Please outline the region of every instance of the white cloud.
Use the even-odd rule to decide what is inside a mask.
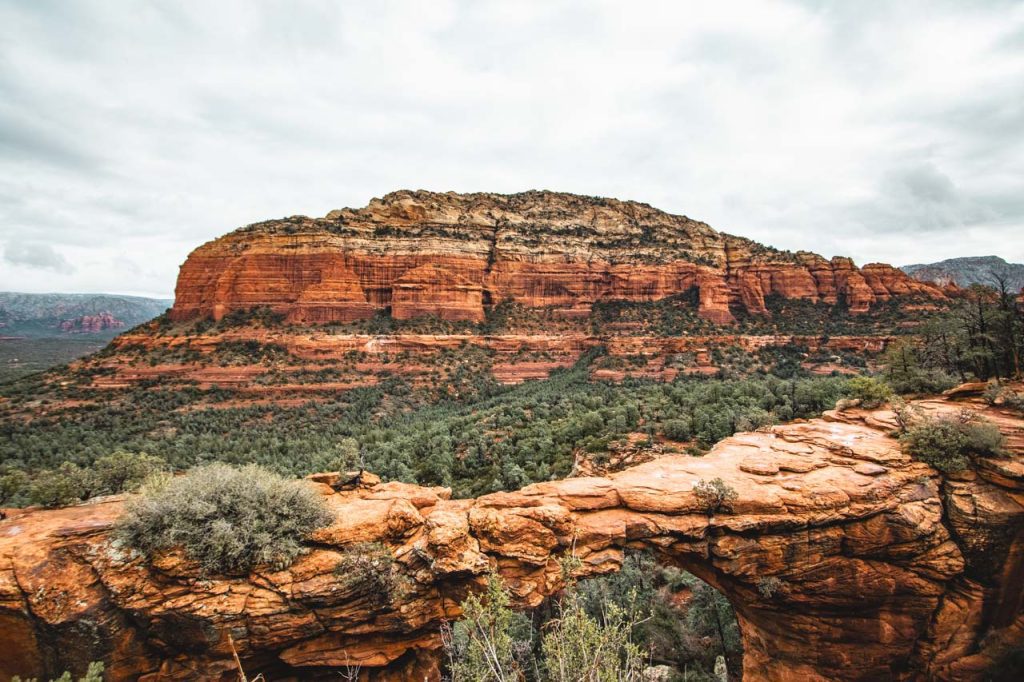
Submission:
[[[507,191],[542,188],[638,199],[783,248],[804,248],[866,261],[919,262],[976,253],[1024,261],[1024,8],[1018,3],[825,3],[749,0],[729,4],[561,0],[509,2],[115,2],[38,2],[0,4],[0,242],[45,244],[77,265],[72,273],[19,266],[0,269],[0,289],[171,292],[178,266],[193,247],[244,223],[298,213],[317,215],[400,188]]]
[[[73,268],[63,256],[58,253],[48,244],[14,242],[7,245],[4,250],[4,260],[11,265],[37,269],[72,272]]]

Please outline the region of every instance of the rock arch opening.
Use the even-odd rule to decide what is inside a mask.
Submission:
[[[684,565],[650,551],[629,551],[624,556],[621,569],[614,573],[587,579],[578,585],[591,614],[598,618],[609,603],[625,607],[636,606],[636,642],[643,649],[649,671],[648,676],[653,679],[675,679],[687,682],[715,679],[725,670],[729,680],[742,680],[743,662],[743,643],[735,609],[727,597],[717,588]]]
[[[742,679],[742,642],[737,618],[729,601],[715,587],[671,563],[661,563],[652,551],[638,550],[626,552],[618,571],[580,580],[569,577],[582,567],[574,557],[564,555],[558,560],[566,584],[531,609],[515,610],[514,588],[498,574],[488,576],[484,590],[467,596],[461,605],[462,618],[441,624],[443,650],[440,677],[448,680],[513,679],[534,682],[578,679],[586,669],[588,679],[644,680],[650,682],[735,682]]]

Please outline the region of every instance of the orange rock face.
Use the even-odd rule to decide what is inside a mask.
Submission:
[[[490,372],[499,383],[516,384],[529,379],[547,379],[554,370],[572,366],[586,351],[603,346],[609,359],[643,357],[647,363],[621,372],[593,367],[592,378],[617,381],[629,376],[641,376],[657,380],[672,380],[681,370],[666,365],[666,359],[681,354],[692,354],[694,360],[685,373],[712,375],[720,370],[711,359],[710,348],[734,347],[753,354],[765,348],[792,346],[806,348],[809,353],[844,352],[871,356],[882,352],[894,336],[720,335],[652,336],[621,333],[605,337],[581,333],[480,335],[476,334],[340,334],[325,330],[284,327],[271,328],[243,327],[214,333],[186,336],[160,336],[142,330],[127,332],[111,342],[113,353],[80,361],[97,370],[90,388],[117,389],[158,379],[164,387],[193,384],[201,388],[217,386],[237,391],[244,400],[269,400],[331,399],[337,391],[378,383],[381,374],[398,375],[415,385],[436,384],[437,358],[464,350],[481,351],[490,358]],[[267,365],[256,361],[225,366],[202,359],[214,357],[219,344],[257,342],[283,348],[288,357]],[[323,369],[320,363],[329,363],[333,371],[331,380],[313,382],[265,381],[268,376]],[[142,348],[156,356],[178,356],[155,364],[136,361],[132,348]],[[822,373],[854,371],[849,367],[825,364]],[[182,357],[185,350],[195,353],[199,361]],[[346,358],[356,354],[360,360],[346,365]]]
[[[682,566],[722,590],[737,610],[744,646],[745,680],[983,680],[1003,655],[1024,643],[1024,420],[974,403],[1008,435],[1011,457],[981,462],[976,470],[950,481],[904,455],[890,434],[896,422],[892,412],[853,410],[724,440],[703,458],[670,455],[609,476],[568,479],[470,500],[451,500],[447,489],[380,482],[368,475],[357,489],[334,493],[335,474],[312,476],[336,514],[336,522],[314,535],[315,547],[287,570],[259,570],[244,578],[200,577],[179,555],[164,555],[149,564],[111,543],[109,530],[122,505],[119,499],[53,511],[11,511],[0,527],[0,677],[50,674],[102,658],[111,680],[236,680],[229,634],[249,674],[264,672],[268,679],[337,679],[337,669],[357,665],[373,679],[438,680],[441,621],[459,616],[458,603],[492,570],[500,574],[521,607],[535,606],[561,586],[559,556],[574,551],[581,560],[581,577],[617,571],[627,549],[649,549],[663,561]],[[365,540],[388,545],[410,584],[400,595],[385,595],[335,574],[341,548]],[[707,516],[694,492],[696,482],[720,477],[739,493],[730,512]],[[919,403],[928,412],[957,412],[965,403],[938,400]],[[767,597],[758,585],[765,577],[779,580],[780,590]]]
[[[721,324],[733,321],[735,310],[764,314],[766,295],[835,303],[844,301],[853,312],[864,312],[877,302],[904,295],[944,298],[939,287],[917,281],[890,266],[874,264],[858,270],[849,259],[826,260],[814,254],[782,252],[716,231],[702,223],[636,203],[546,192],[528,192],[516,195],[397,192],[372,201],[366,208],[337,210],[320,219],[292,218],[248,226],[196,249],[181,268],[172,317],[179,321],[207,315],[218,319],[231,310],[267,306],[300,323],[346,322],[371,316],[378,310],[389,310],[398,319],[432,314],[448,320],[483,320],[485,307],[509,299],[530,307],[554,307],[584,313],[598,300],[651,301],[697,289],[701,316]]]
[[[484,313],[482,299],[483,287],[463,277],[457,269],[434,263],[410,269],[396,280],[392,286],[391,305],[392,316],[397,319],[409,319],[420,316],[433,315],[450,320],[466,320],[478,322],[484,320]]]

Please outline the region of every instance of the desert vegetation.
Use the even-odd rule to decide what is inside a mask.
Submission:
[[[105,666],[102,662],[94,661],[89,664],[84,675],[77,678],[77,682],[103,682]],[[66,671],[59,677],[49,682],[74,682],[75,678],[70,671]],[[18,676],[13,676],[10,682],[39,682],[34,678],[23,679]]]
[[[659,566],[649,553],[628,554],[619,573],[579,582],[571,578],[573,559],[563,559],[566,588],[533,612],[519,613],[510,608],[511,596],[496,576],[490,576],[485,593],[468,597],[462,605],[464,618],[443,630],[449,677],[455,682],[481,680],[567,682],[577,680],[632,682],[660,675],[686,682],[709,682],[719,678],[715,672],[740,671],[742,651],[738,626],[731,605],[720,593],[694,576],[678,569]]]
[[[732,433],[820,413],[848,393],[848,380],[841,377],[782,377],[756,373],[746,378],[718,379],[681,378],[669,383],[640,379],[611,383],[590,380],[591,355],[548,379],[509,387],[474,382],[476,389],[437,400],[394,378],[373,387],[352,389],[324,402],[217,407],[216,403],[230,400],[234,394],[225,390],[132,388],[108,401],[44,412],[27,421],[9,416],[35,399],[30,393],[12,393],[9,405],[0,407],[0,448],[0,504],[64,504],[96,494],[92,486],[76,484],[54,495],[33,492],[38,479],[58,478],[62,483],[88,477],[83,472],[116,449],[158,457],[173,471],[212,462],[255,463],[287,476],[334,469],[340,450],[351,450],[353,441],[366,468],[389,480],[451,486],[457,496],[466,497],[570,475],[579,456],[604,453],[636,432],[645,434],[648,447],[667,437],[668,446],[698,454]]]
[[[1005,455],[1005,439],[995,425],[981,418],[973,411],[965,410],[955,416],[931,417],[924,416],[911,420],[900,437],[901,448],[908,454],[927,463],[943,473],[952,474],[965,470],[979,457],[1000,457]]]
[[[958,382],[973,379],[983,380],[1019,377],[1023,368],[1020,360],[1024,354],[1024,308],[1018,307],[1014,293],[1001,286],[994,288],[974,284],[946,312],[931,317],[915,328],[915,334],[889,347],[884,360],[886,381],[900,393],[932,393],[946,389]]]
[[[211,464],[191,470],[181,477],[165,477],[150,481],[137,497],[129,500],[118,526],[118,538],[128,547],[151,557],[159,552],[179,549],[205,573],[245,573],[257,566],[287,567],[302,551],[302,541],[313,531],[330,523],[332,518],[321,496],[305,482],[287,479],[254,465],[237,468],[222,464]]]

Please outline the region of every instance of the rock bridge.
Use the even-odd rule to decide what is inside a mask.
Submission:
[[[258,571],[245,578],[201,579],[182,557],[167,554],[148,565],[111,545],[108,532],[123,503],[117,499],[53,511],[12,511],[0,527],[0,677],[55,674],[102,658],[112,680],[237,680],[232,644],[249,672],[264,672],[270,680],[333,678],[338,668],[358,665],[370,679],[435,679],[438,675],[440,622],[459,617],[458,603],[496,569],[523,608],[535,605],[562,586],[558,558],[575,551],[584,576],[616,571],[628,549],[650,549],[663,561],[684,567],[720,590],[736,608],[744,645],[744,677],[748,680],[979,680],[1024,639],[1024,419],[974,404],[1001,427],[1014,451],[1010,459],[981,461],[976,470],[950,480],[903,455],[890,433],[896,424],[892,412],[853,410],[725,439],[705,457],[668,456],[605,478],[574,478],[468,500],[451,500],[447,490],[364,479],[358,489],[334,493],[329,475],[313,477],[338,513],[336,522],[314,536],[311,551],[285,571]],[[335,574],[344,547],[367,540],[388,545],[410,582],[397,600]],[[693,489],[699,481],[720,478],[738,492],[730,511],[708,515]],[[928,411],[957,411],[962,405],[938,400],[919,403]],[[778,588],[770,597],[758,585],[771,577]]]

